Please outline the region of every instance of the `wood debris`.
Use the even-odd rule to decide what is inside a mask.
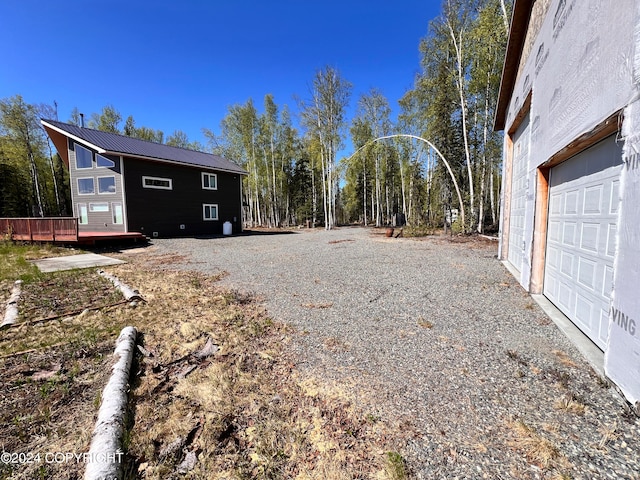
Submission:
[[[145,301],[138,290],[132,288],[126,284],[122,282],[116,277],[102,270],[98,270],[98,274],[106,278],[113,283],[116,288],[121,292],[127,301]]]
[[[211,337],[207,337],[205,344],[200,350],[186,354],[162,366],[156,362],[150,361],[152,365],[152,371],[157,374],[160,381],[154,388],[152,392],[170,391],[179,380],[182,380],[198,368],[202,368],[208,366],[211,362],[206,360],[219,351],[219,345],[214,342]]]
[[[8,299],[3,321],[0,325],[0,329],[8,328],[13,325],[17,321],[18,315],[18,302],[21,294],[21,290],[22,280],[16,280],[12,289],[10,298]]]
[[[112,374],[103,391],[102,400],[92,438],[85,473],[84,480],[95,480],[109,478],[120,478],[122,464],[112,460],[121,454],[122,438],[125,428],[125,415],[127,408],[129,386],[128,381],[137,334],[136,327],[128,326],[122,330],[116,342],[114,353],[115,362],[112,368]]]

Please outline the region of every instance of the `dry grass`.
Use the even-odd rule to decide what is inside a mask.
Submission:
[[[135,358],[130,397],[129,427],[123,446],[127,453],[124,478],[162,479],[167,478],[296,478],[300,479],[399,478],[390,468],[390,459],[382,452],[395,450],[394,431],[382,422],[374,422],[353,403],[346,389],[309,378],[302,380],[285,353],[293,331],[271,320],[256,300],[217,287],[217,278],[165,269],[172,262],[183,262],[181,257],[153,257],[151,253],[139,252],[125,258],[132,262],[108,270],[139,291],[147,301],[133,308],[126,304],[86,312],[35,325],[28,324],[0,333],[0,351],[9,354],[28,349],[31,353],[0,358],[0,421],[6,426],[0,436],[5,452],[87,452],[117,333],[127,324],[138,327],[142,353]],[[70,291],[82,293],[87,300],[111,302],[104,280],[92,271],[49,275],[27,287],[43,289],[43,308],[25,304],[20,313],[27,322],[46,314],[67,312],[72,307],[63,301]],[[0,478],[80,478],[85,465],[75,464],[0,465]],[[215,345],[212,356],[196,357],[206,344]]]
[[[70,316],[63,315],[57,320],[34,325],[29,324],[44,312],[64,314],[69,305],[64,301],[71,291],[86,299],[104,287],[104,281],[96,274],[76,272],[72,274],[43,276],[41,281],[24,284],[19,319],[24,322],[20,326],[0,332],[0,422],[4,427],[0,435],[0,443],[5,452],[40,455],[39,461],[20,465],[8,463],[0,464],[0,478],[50,478],[63,479],[80,478],[84,466],[75,462],[60,464],[45,462],[46,455],[58,453],[80,453],[87,450],[100,398],[100,392],[108,377],[110,360],[114,340],[122,326],[115,310],[100,309]],[[58,292],[58,299],[52,302],[54,290]]]
[[[329,241],[328,244],[336,244],[350,242],[355,242],[355,240],[353,239],[340,239],[342,240],[337,240]]]
[[[434,326],[434,325],[431,321],[427,320],[422,317],[419,317],[418,320],[418,325],[424,328],[428,329],[432,329]]]
[[[508,423],[511,435],[509,444],[518,451],[522,453],[529,462],[543,469],[548,469],[556,467],[567,468],[568,462],[561,453],[559,448],[552,442],[543,436],[533,427],[519,419]],[[553,426],[546,426],[545,431],[553,431]]]
[[[578,415],[584,415],[586,407],[580,400],[576,398],[572,395],[564,395],[563,397],[557,400],[554,404],[555,409]]]
[[[349,351],[350,345],[346,342],[336,337],[328,337],[323,340],[323,346],[328,350],[335,353]]]
[[[305,308],[316,309],[325,309],[330,308],[333,306],[333,302],[329,302],[325,303],[307,303],[300,305]]]
[[[149,305],[165,302],[164,310],[180,311],[180,315],[145,326],[144,345],[154,356],[142,359],[140,383],[134,390],[135,418],[129,449],[133,461],[129,474],[144,474],[144,478],[161,478],[188,473],[189,478],[349,478],[384,468],[381,460],[373,452],[380,426],[370,426],[341,392],[296,382],[296,373],[283,354],[290,333],[286,327],[272,322],[261,306],[246,298],[240,303],[235,297],[218,290],[213,281],[195,274],[159,272],[157,279],[146,282]],[[199,363],[194,372],[179,380],[162,366],[201,348],[207,338],[213,338],[220,348],[213,360]],[[125,266],[120,270],[130,284],[136,284],[137,269]],[[192,465],[184,464],[189,455],[198,460]],[[171,286],[177,284],[183,285],[178,291]],[[177,282],[187,274],[190,280]],[[170,445],[181,445],[174,452]]]
[[[613,425],[607,426],[602,426],[599,430],[602,436],[596,448],[603,452],[607,452],[607,444],[615,440],[619,437],[617,430],[618,426],[615,422]]]
[[[558,350],[553,350],[552,352],[558,359],[560,363],[568,367],[575,368],[579,367],[578,366],[565,352]]]

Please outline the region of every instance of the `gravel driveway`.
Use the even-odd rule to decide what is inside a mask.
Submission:
[[[400,449],[414,478],[617,478],[640,478],[639,440],[640,421],[628,411],[621,399],[602,382],[568,340],[528,296],[496,258],[497,242],[477,240],[457,242],[435,236],[424,239],[385,238],[381,231],[361,228],[343,228],[328,232],[306,230],[289,234],[238,236],[222,238],[153,240],[157,253],[180,253],[191,259],[184,267],[210,273],[229,272],[222,282],[235,289],[262,296],[272,317],[295,326],[293,355],[302,373],[345,387],[369,417],[399,426],[404,436]]]

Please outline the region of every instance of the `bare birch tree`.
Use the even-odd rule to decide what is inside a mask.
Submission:
[[[0,133],[11,140],[10,144],[11,152],[7,154],[23,161],[28,165],[30,176],[33,202],[32,206],[35,207],[30,214],[42,217],[45,211],[41,181],[41,174],[38,164],[44,145],[44,137],[40,127],[36,109],[33,105],[27,104],[20,95],[0,101]]]
[[[316,73],[311,86],[311,100],[302,104],[302,120],[310,135],[318,140],[321,172],[323,208],[325,229],[332,229],[336,223],[336,203],[338,180],[336,169],[336,154],[342,144],[343,131],[345,127],[345,111],[349,100],[351,89],[351,84],[342,78],[338,71],[332,67],[326,67]]]
[[[445,23],[448,30],[455,57],[455,73],[456,85],[459,98],[460,114],[465,157],[468,180],[470,210],[472,222],[477,222],[474,186],[474,177],[472,169],[472,161],[469,140],[467,91],[469,61],[467,52],[468,42],[468,37],[472,19],[470,10],[472,6],[468,3],[463,5],[462,0],[447,0],[443,14]]]
[[[391,126],[390,119],[391,110],[387,99],[377,89],[372,89],[369,93],[361,96],[358,103],[358,111],[357,118],[368,127],[373,139],[389,134]],[[375,202],[375,224],[378,228],[383,222],[383,208],[382,185],[388,186],[387,178],[383,180],[383,166],[384,144],[376,144],[370,151],[373,156],[375,166],[374,170]],[[388,191],[385,191],[384,203],[387,211],[387,220],[389,216],[389,204]]]

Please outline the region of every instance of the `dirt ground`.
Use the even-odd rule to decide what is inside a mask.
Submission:
[[[142,293],[144,302],[127,303],[109,282],[91,270],[37,274],[22,266],[25,277],[18,326],[0,331],[0,449],[0,479],[74,479],[83,477],[84,464],[71,455],[86,453],[111,364],[115,339],[126,324],[139,329],[138,348],[132,369],[122,469],[125,478],[313,479],[494,478],[545,479],[638,478],[637,441],[640,423],[588,366],[573,347],[495,259],[495,242],[477,237],[386,238],[383,230],[338,229],[334,232],[281,233],[268,231],[230,238],[160,240],[147,247],[100,252],[129,262],[106,270]],[[0,279],[0,303],[7,300],[12,280]]]
[[[125,325],[137,326],[139,348],[132,371],[129,412],[123,446],[127,454],[123,464],[124,478],[405,478],[404,460],[397,451],[396,434],[387,425],[357,409],[339,389],[320,384],[309,378],[301,379],[286,352],[290,339],[290,328],[269,318],[258,299],[219,286],[220,276],[178,271],[173,266],[185,260],[181,255],[159,255],[146,248],[116,254],[130,263],[107,269],[130,286],[139,289],[145,301],[130,305],[106,280],[91,270],[47,274],[25,283],[20,304],[20,324],[0,332],[0,409],[2,462],[0,466],[0,478],[33,478],[74,479],[83,477],[84,464],[72,456],[87,452],[103,388],[108,378],[115,338]],[[0,287],[5,302],[12,282],[3,281]]]

